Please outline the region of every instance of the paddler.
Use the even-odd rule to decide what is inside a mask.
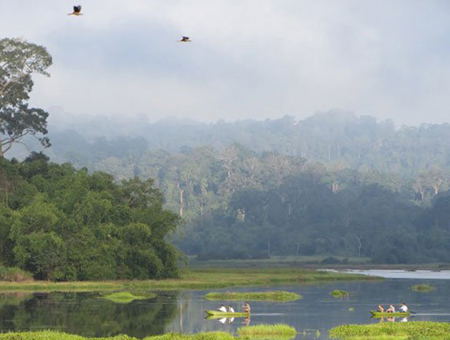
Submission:
[[[408,307],[405,303],[401,303],[399,308],[401,312],[406,313],[410,310],[409,309]]]
[[[216,310],[223,312],[225,312],[226,314],[227,310],[226,308],[223,304]]]
[[[378,305],[378,310],[379,312],[384,313],[385,311],[384,307],[382,305]]]
[[[235,313],[235,311],[231,305],[229,305],[228,308],[228,312],[231,313]]]
[[[385,311],[388,313],[395,313],[395,309],[394,305],[391,304],[387,310]]]
[[[245,302],[244,307],[243,305],[244,309],[244,313],[250,314],[250,310],[251,310],[250,306],[248,302]]]

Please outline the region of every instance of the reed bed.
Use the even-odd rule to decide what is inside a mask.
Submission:
[[[232,334],[224,332],[204,332],[206,333],[189,334],[173,333],[169,333],[159,336],[153,336],[144,338],[144,340],[237,340]]]
[[[239,337],[254,338],[269,338],[267,337],[274,338],[292,338],[296,337],[297,333],[295,328],[285,324],[281,324],[269,325],[262,324],[258,325],[238,328],[237,332],[238,332]]]
[[[205,299],[216,301],[270,301],[283,302],[287,302],[302,299],[302,296],[298,294],[284,291],[272,291],[268,292],[236,292],[214,293],[209,293],[205,295]]]
[[[353,340],[360,339],[381,339],[381,337],[395,337],[391,339],[440,339],[450,339],[450,323],[446,323],[423,321],[412,321],[414,322],[400,323],[385,323],[365,325],[342,325],[330,330],[329,335],[330,338],[339,339],[349,339]]]

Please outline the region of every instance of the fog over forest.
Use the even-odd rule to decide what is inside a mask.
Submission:
[[[279,119],[205,123],[188,120],[168,119],[152,123],[138,118],[117,121],[98,117],[85,121],[74,120],[65,124],[50,123],[51,148],[44,150],[52,162],[63,163],[68,162],[77,168],[110,173],[117,181],[131,178],[152,179],[164,195],[166,208],[177,214],[184,221],[172,238],[176,245],[188,254],[206,258],[264,258],[276,255],[318,255],[334,257],[363,257],[377,263],[406,263],[450,260],[447,242],[450,238],[450,227],[447,217],[450,206],[450,146],[447,142],[450,136],[450,124],[444,124],[396,127],[391,120],[379,121],[373,117],[335,110],[316,114],[301,120],[287,115]],[[16,147],[15,154],[21,156]]]

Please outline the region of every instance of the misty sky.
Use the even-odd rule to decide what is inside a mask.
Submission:
[[[0,37],[18,37],[46,46],[54,59],[50,78],[36,76],[32,104],[47,109],[57,105],[72,114],[146,115],[152,120],[170,116],[191,118],[204,121],[276,118],[288,114],[302,118],[315,112],[338,108],[383,119],[391,118],[398,124],[438,123],[450,121],[450,2],[426,0],[365,1],[245,0],[80,0],[84,15],[80,17],[67,16],[75,2],[66,0],[0,0]],[[183,34],[191,37],[193,43],[176,43]]]

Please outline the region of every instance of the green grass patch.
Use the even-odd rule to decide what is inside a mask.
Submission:
[[[116,292],[118,293],[113,293],[108,295],[102,296],[102,298],[107,299],[113,302],[118,303],[125,303],[123,304],[129,303],[135,300],[143,300],[153,298],[154,298],[158,295],[152,293],[147,296],[137,296],[129,292]]]
[[[349,295],[349,293],[347,291],[341,290],[334,290],[329,294],[336,298],[341,298],[350,296]]]
[[[241,327],[237,330],[239,337],[256,338],[268,338],[270,335],[270,339],[277,338],[295,338],[297,334],[296,329],[288,325],[282,324],[269,325],[262,324],[258,325],[245,327]]]
[[[378,339],[392,337],[392,339],[428,339],[445,337],[449,340],[450,328],[450,323],[445,323],[422,321],[414,321],[416,322],[398,323],[384,323],[365,325],[342,325],[332,329],[329,332],[329,337],[336,339],[352,339],[350,340],[375,338]]]
[[[435,287],[431,285],[427,284],[419,284],[411,287],[411,290],[418,292],[430,292],[436,289],[435,288]]]
[[[298,300],[302,298],[302,296],[298,294],[293,293],[284,291],[271,291],[269,292],[236,292],[214,293],[209,293],[205,295],[205,298],[209,300],[220,301],[234,301],[238,300],[253,301],[268,301],[285,302]]]
[[[53,331],[41,331],[37,332],[6,333],[0,333],[0,340],[138,340],[137,338],[126,336],[128,335],[120,335],[112,337],[92,338],[88,338],[76,335]],[[169,333],[158,336],[152,336],[144,338],[144,340],[235,340],[236,338],[231,334],[223,332],[206,332],[204,333],[191,334]]]
[[[204,333],[190,334],[172,333],[168,333],[163,335],[157,336],[153,336],[144,338],[144,340],[234,340],[236,339],[232,334],[224,332],[206,332]]]
[[[146,280],[142,281],[132,280],[88,282],[51,282],[45,281],[23,282],[0,282],[0,291],[41,291],[45,292],[58,291],[117,291],[122,290],[127,291],[168,290],[191,289],[212,289],[225,288],[233,286],[244,286],[309,283],[315,283],[339,281],[364,280],[374,280],[379,278],[356,274],[340,273],[301,269],[295,270],[291,268],[197,268],[182,275],[180,279],[152,280]]]
[[[138,339],[124,335],[120,335],[112,337],[104,338],[86,338],[81,336],[55,331],[41,331],[37,332],[4,333],[0,333],[0,340],[107,340],[138,340]]]

